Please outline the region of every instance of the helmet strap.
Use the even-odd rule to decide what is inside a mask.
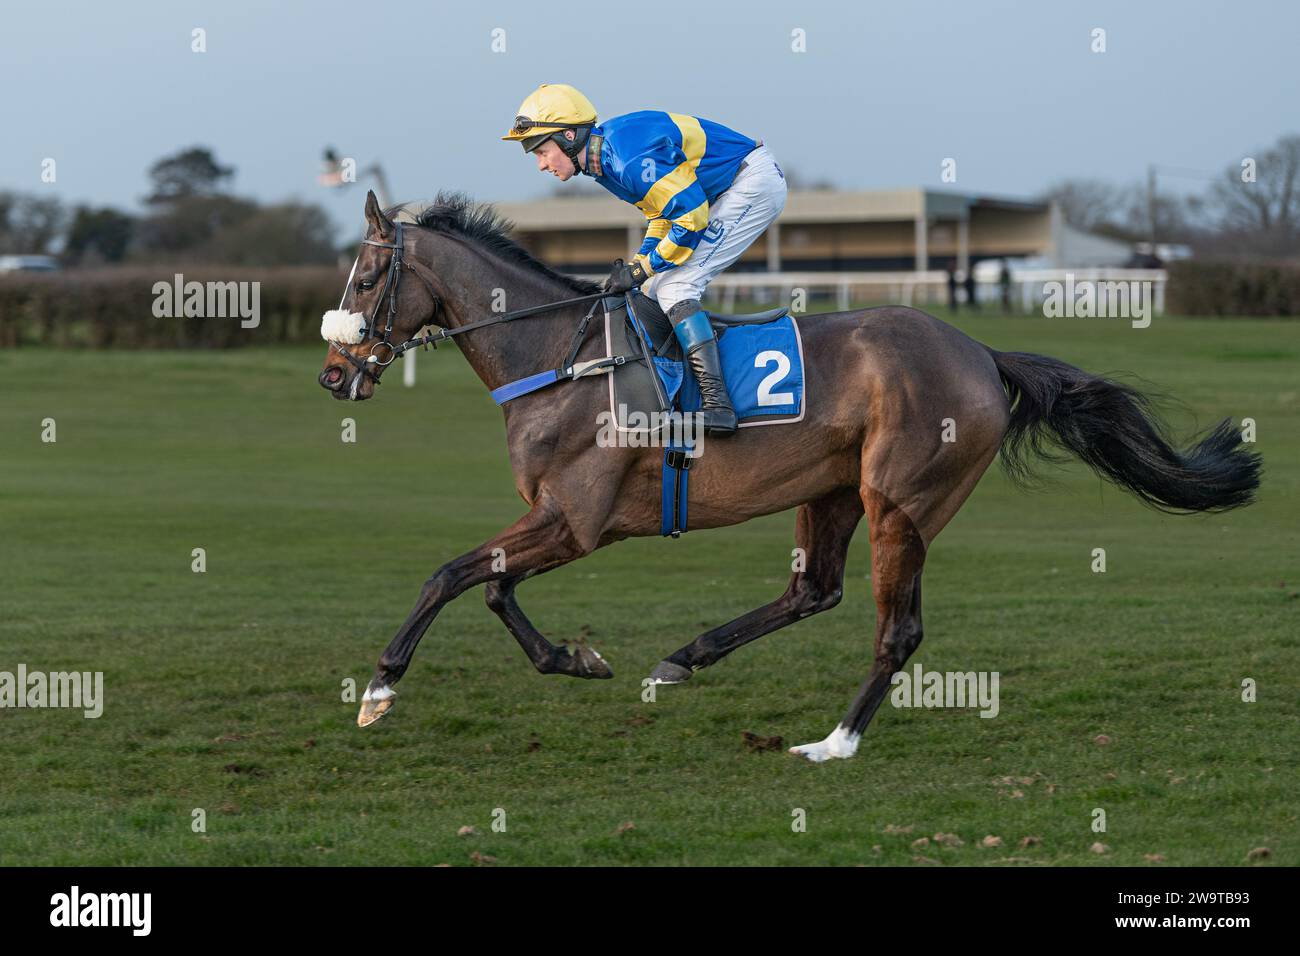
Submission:
[[[592,126],[584,126],[575,130],[575,137],[571,142],[564,137],[564,130],[557,131],[549,137],[558,144],[562,152],[573,162],[575,174],[584,172],[578,158],[586,147]]]

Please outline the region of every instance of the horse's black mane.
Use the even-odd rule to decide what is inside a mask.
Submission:
[[[479,245],[500,258],[523,266],[537,273],[558,281],[576,292],[587,294],[600,291],[600,285],[556,271],[536,258],[509,236],[514,224],[501,216],[491,204],[477,204],[465,193],[440,191],[431,204],[416,215],[416,225],[432,230],[461,236]]]

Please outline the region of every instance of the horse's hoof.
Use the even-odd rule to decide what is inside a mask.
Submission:
[[[614,676],[612,670],[600,654],[589,646],[579,645],[570,652],[574,662],[574,674],[579,677],[591,679],[610,679]]]
[[[660,662],[651,673],[650,680],[655,684],[678,684],[689,680],[693,673],[690,669],[665,660]]]
[[[376,691],[366,690],[357,719],[357,726],[363,728],[379,720],[389,712],[395,702],[395,693],[391,688],[383,687]]]
[[[856,752],[861,735],[853,733],[842,727],[838,727],[827,738],[819,742],[791,747],[789,753],[799,755],[816,764],[832,759],[853,757]]]

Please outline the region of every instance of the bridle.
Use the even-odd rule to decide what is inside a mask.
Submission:
[[[424,283],[434,303],[433,314],[422,326],[431,324],[442,308],[442,302],[429,281],[414,265],[405,259],[403,222],[396,222],[394,239],[392,243],[363,238],[362,244],[393,250],[381,292],[363,327],[363,342],[373,338],[380,338],[365,359],[352,354],[341,342],[331,341],[332,345],[348,362],[378,385],[381,381],[371,367],[385,368],[407,351],[424,346],[437,347],[437,343],[470,331],[591,301],[595,310],[595,301],[610,295],[604,291],[505,313],[452,329],[442,328],[423,336],[414,336],[399,344],[393,344],[391,338],[397,314],[397,294],[403,267],[414,274]],[[569,361],[571,365],[591,317],[590,312],[581,325]],[[377,331],[378,315],[386,298],[388,302],[386,320],[381,333]],[[381,361],[374,351],[381,346],[388,350],[387,359]],[[356,267],[355,262],[347,283],[350,290]]]
[[[403,223],[396,222],[394,242],[390,243],[371,239],[362,239],[363,244],[393,250],[381,292],[363,328],[363,341],[377,336],[376,327],[380,309],[386,298],[389,304],[380,342],[372,346],[369,355],[364,360],[348,351],[340,342],[332,343],[348,362],[377,385],[381,382],[368,366],[386,367],[405,351],[424,343],[413,338],[398,345],[392,344],[391,337],[397,313],[397,295],[403,266],[414,274],[426,285],[435,306],[430,321],[436,317],[441,307],[441,301],[428,282],[413,265],[405,261]],[[387,360],[381,361],[375,351],[381,345],[388,350]],[[347,284],[350,289],[355,269],[355,263]]]

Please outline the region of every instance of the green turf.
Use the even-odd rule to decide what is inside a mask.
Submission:
[[[322,347],[183,353],[22,350],[0,353],[1,670],[103,670],[107,687],[100,720],[61,710],[0,710],[0,864],[473,864],[873,864],[1135,864],[1244,865],[1252,848],[1269,847],[1268,864],[1300,862],[1297,790],[1300,576],[1297,524],[1300,324],[1159,319],[1145,331],[1112,320],[962,319],[959,324],[993,347],[1048,353],[1094,371],[1131,370],[1180,399],[1170,416],[1181,431],[1226,416],[1255,418],[1267,475],[1258,505],[1226,516],[1159,516],[1074,465],[1047,492],[1022,494],[994,467],[932,549],[926,571],[926,640],[914,659],[930,670],[999,671],[1002,712],[882,709],[855,759],[815,766],[781,752],[747,752],[741,733],[783,736],[786,745],[821,739],[838,721],[869,665],[872,620],[865,527],[852,544],[845,601],[834,610],[763,639],[643,704],[640,682],[657,661],[701,631],[778,596],[788,576],[793,513],[682,539],[627,541],[521,587],[520,602],[556,642],[587,635],[618,675],[606,683],[538,676],[475,590],[445,609],[417,653],[392,716],[363,732],[341,694],[346,677],[361,686],[425,580],[440,563],[478,544],[522,512],[506,461],[500,413],[454,350],[422,355],[417,389],[390,382],[372,403],[339,405],[315,385]],[[938,831],[957,834],[961,847],[911,844]],[[344,415],[357,419],[359,443],[339,441]],[[1090,573],[1092,548],[1107,549],[1107,573]],[[44,417],[57,419],[57,444],[39,441]],[[1242,679],[1258,681],[1258,703],[1240,701]],[[190,572],[194,547],[207,549],[207,573]],[[193,809],[207,811],[206,834],[191,830]],[[1090,829],[1096,807],[1108,814],[1105,834]],[[494,809],[505,809],[506,832],[492,831]],[[791,829],[795,810],[806,811],[806,831]]]

